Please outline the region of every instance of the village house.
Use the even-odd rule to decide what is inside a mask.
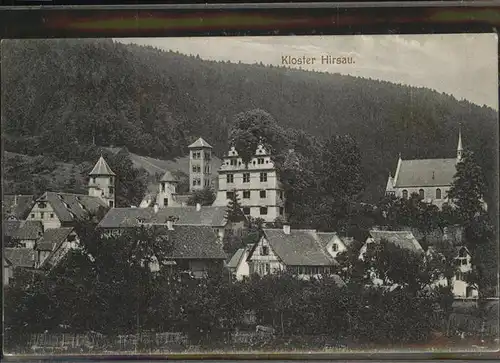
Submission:
[[[335,267],[339,265],[335,260],[334,256],[329,252],[333,250],[333,245],[340,243],[344,245],[335,233],[322,233],[318,234],[315,230],[299,229],[291,229],[289,225],[284,225],[282,229],[263,229],[259,241],[254,244],[247,258],[250,275],[255,274],[262,276],[269,274],[278,273],[286,271],[302,279],[309,279],[312,277],[334,275]]]
[[[13,220],[10,220],[2,222],[4,241],[4,246],[15,247],[34,248],[36,242],[43,234],[43,224],[39,221]]]
[[[418,194],[422,200],[435,205],[440,208],[446,203],[451,203],[447,194],[452,184],[454,176],[456,173],[456,166],[462,159],[463,153],[462,138],[460,130],[455,158],[433,159],[425,159],[403,160],[400,154],[394,178],[389,174],[386,190],[386,195],[393,195],[399,198],[407,199],[413,194]],[[488,206],[483,201],[485,210]]]
[[[220,206],[226,206],[236,192],[240,201],[244,214],[256,218],[261,218],[266,222],[274,222],[276,218],[285,216],[285,198],[283,189],[281,183],[278,178],[276,167],[271,159],[271,155],[267,152],[263,145],[259,145],[255,151],[255,155],[246,166],[234,146],[230,148],[228,154],[223,158],[223,162],[218,172],[219,178],[217,195],[213,205]]]
[[[33,206],[35,202],[35,195],[11,195],[5,194],[2,199],[2,211],[4,220],[23,220],[27,217],[29,212]]]
[[[227,264],[226,267],[231,274],[239,281],[243,280],[245,277],[249,277],[250,271],[249,265],[247,260],[250,252],[254,244],[250,244],[250,245],[243,248],[238,249],[233,255]]]
[[[24,269],[32,271],[35,269],[36,256],[33,248],[3,248],[4,257],[4,268],[3,272],[4,276],[4,284],[9,284],[14,276],[16,269]]]
[[[55,228],[46,230],[41,239],[36,244],[35,250],[36,252],[36,259],[35,268],[49,268],[57,265],[64,256],[72,249],[79,248],[79,239],[73,227],[62,227],[60,228]]]
[[[110,209],[100,222],[98,228],[109,231],[117,229],[136,227],[142,223],[156,224],[159,225],[166,223],[168,219],[175,220],[176,225],[210,226],[216,235],[222,240],[227,230],[237,233],[246,226],[246,218],[236,222],[231,222],[226,219],[226,207],[210,206],[202,206],[198,204],[195,206],[173,207],[160,208],[156,205],[151,208],[118,208]]]

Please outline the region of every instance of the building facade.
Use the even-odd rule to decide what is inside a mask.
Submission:
[[[386,188],[386,195],[393,195],[399,198],[409,198],[412,194],[416,193],[425,201],[433,204],[441,208],[444,204],[449,202],[448,196],[448,192],[452,184],[454,176],[456,173],[456,164],[461,161],[463,152],[461,132],[459,132],[456,158],[440,159],[425,159],[403,160],[400,154],[394,177],[389,176]]]
[[[189,165],[189,176],[190,192],[192,192],[206,188],[211,187],[212,167],[211,163],[212,155],[212,146],[206,142],[203,138],[199,137],[195,142],[188,146],[190,152]]]
[[[247,165],[244,164],[236,149],[232,147],[224,158],[218,173],[219,178],[217,195],[214,205],[221,206],[227,206],[229,201],[236,192],[245,215],[255,218],[261,218],[267,222],[274,222],[277,217],[285,217],[285,195],[278,177],[276,169],[270,155],[265,149],[263,145],[259,145],[254,156]]]

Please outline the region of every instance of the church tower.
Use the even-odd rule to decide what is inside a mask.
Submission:
[[[457,150],[457,162],[460,162],[462,158],[463,154],[462,140],[461,133],[461,126],[459,129],[459,134]]]
[[[115,207],[115,179],[116,175],[111,169],[103,157],[101,156],[90,173],[89,175],[90,177],[88,188],[88,192],[89,196],[95,196],[100,198],[111,208]]]
[[[189,175],[190,189],[190,193],[208,187],[212,187],[212,171],[211,160],[212,146],[207,143],[204,139],[200,137],[195,142],[188,146],[190,153],[190,171]]]

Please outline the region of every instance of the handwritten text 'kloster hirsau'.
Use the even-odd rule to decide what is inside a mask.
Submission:
[[[296,57],[287,55],[283,55],[281,58],[282,65],[304,65],[327,64],[354,64],[355,62],[352,57],[336,57],[329,55],[323,55],[320,57],[308,56],[304,56]]]

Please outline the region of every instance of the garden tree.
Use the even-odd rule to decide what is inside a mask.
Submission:
[[[365,276],[365,263],[360,258],[360,250],[363,244],[364,243],[354,239],[352,243],[348,245],[346,250],[337,254],[336,258],[335,258],[338,263],[338,266],[336,266],[335,271],[342,279],[345,283],[362,284],[367,283]]]
[[[321,154],[319,158],[319,169],[316,173],[318,193],[319,198],[313,201],[317,204],[317,210],[314,220],[317,228],[323,230],[346,231],[349,225],[352,216],[351,203],[363,190],[364,186],[362,177],[361,160],[361,155],[356,142],[352,137],[348,136],[333,136],[326,140]],[[335,218],[331,217],[334,214]]]
[[[416,294],[432,284],[437,278],[435,271],[424,256],[424,253],[402,248],[385,240],[381,240],[380,243],[372,243],[367,245],[367,250],[363,257],[365,264],[365,270],[367,274],[374,273],[375,278],[381,280],[382,285],[386,286],[397,285],[402,286],[412,293]]]
[[[204,187],[203,189],[194,191],[190,197],[189,198],[187,204],[191,206],[194,206],[199,203],[202,206],[211,206],[215,200],[216,196],[214,191],[212,188],[208,187]]]
[[[485,185],[483,173],[481,168],[475,159],[474,154],[470,151],[466,150],[463,154],[461,161],[456,166],[457,171],[454,177],[453,183],[448,192],[449,199],[456,205],[458,216],[462,224],[468,229],[474,221],[476,217],[484,212],[484,207],[483,205],[485,193]]]
[[[242,159],[243,163],[248,164],[254,155],[259,144],[263,144],[266,150],[273,155],[278,150],[282,150],[286,143],[285,132],[277,123],[273,117],[266,111],[259,109],[254,109],[237,114],[234,119],[229,138],[236,149],[239,155]]]
[[[238,194],[236,190],[233,190],[228,202],[226,209],[225,219],[230,222],[240,222],[246,219],[246,218],[243,213],[242,208]]]

